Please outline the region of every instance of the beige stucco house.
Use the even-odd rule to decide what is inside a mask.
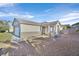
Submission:
[[[61,25],[59,21],[49,22],[44,22],[40,23],[27,20],[29,19],[24,19],[14,18],[13,25],[12,23],[13,27],[13,34],[18,37],[25,39],[27,39],[33,36],[37,36],[44,35],[52,36],[59,35],[60,31],[62,30]]]

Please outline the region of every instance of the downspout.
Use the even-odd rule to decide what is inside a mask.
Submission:
[[[19,24],[19,38],[21,38],[21,24]]]

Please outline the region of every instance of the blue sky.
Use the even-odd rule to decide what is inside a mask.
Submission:
[[[79,21],[79,4],[74,3],[76,4],[72,3],[68,4],[69,3],[18,3],[12,4],[14,3],[9,4],[11,3],[7,3],[1,4],[0,2],[0,19],[3,20],[13,20],[14,17],[22,18],[29,19],[33,21],[40,22],[49,22],[58,20],[63,24],[71,24],[75,23]]]

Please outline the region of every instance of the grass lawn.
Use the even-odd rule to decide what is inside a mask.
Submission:
[[[79,30],[76,30],[76,32],[79,32]]]
[[[12,34],[8,33],[0,33],[0,48],[7,48],[12,47],[10,43],[10,42],[12,38]]]
[[[0,42],[0,48],[18,48],[14,46],[13,46],[9,43],[4,43]]]
[[[8,33],[0,33],[0,42],[1,42],[9,41],[9,43],[12,38],[12,34]]]

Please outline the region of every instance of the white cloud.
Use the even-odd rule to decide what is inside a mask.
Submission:
[[[29,14],[24,14],[12,13],[8,13],[0,12],[0,17],[14,17],[25,18],[32,18],[35,17]]]
[[[0,7],[5,7],[14,6],[16,4],[10,3],[0,3]]]
[[[65,17],[72,17],[73,16],[74,17],[79,16],[79,12],[73,12],[75,13],[70,13],[64,16]]]
[[[73,15],[72,17],[68,17],[59,19],[59,21],[63,22],[73,20],[71,19],[75,19],[79,18],[79,16],[74,17]]]
[[[34,18],[34,16],[27,14],[29,15],[25,15],[25,17],[32,18]]]
[[[75,19],[78,19],[79,18],[79,12],[73,12],[63,16],[64,16],[59,19],[60,22],[62,22],[62,23],[67,24],[69,23],[69,24],[72,24],[75,23]],[[77,23],[79,20],[76,21]],[[74,19],[74,20],[73,19]],[[73,21],[72,20],[73,20]]]
[[[25,12],[26,13],[22,14],[18,12],[17,11],[18,7],[17,9],[13,6],[15,6],[15,3],[0,3],[0,7],[5,7],[8,9],[2,9],[5,11],[5,12],[2,12],[0,10],[0,17],[6,17],[4,16],[9,17],[14,17],[27,18],[33,18],[34,16],[30,14]],[[16,11],[16,13],[10,12],[11,9],[9,9],[6,7],[13,7],[15,8],[11,10]],[[7,12],[8,13],[4,13],[6,12]]]
[[[47,12],[49,12],[54,9],[50,8],[44,11]]]

